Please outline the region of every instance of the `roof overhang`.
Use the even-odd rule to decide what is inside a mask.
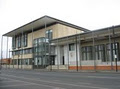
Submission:
[[[56,23],[59,23],[70,27],[75,28],[79,30],[81,30],[85,32],[91,31],[90,30],[77,26],[73,24],[71,24],[67,22],[60,20],[57,19],[49,16],[44,16],[31,22],[22,26],[15,29],[3,35],[4,36],[12,37],[13,36],[17,34],[23,33],[21,32],[24,31],[22,32],[32,31],[32,28],[34,32],[34,29],[38,29],[42,27],[46,27],[52,25]]]

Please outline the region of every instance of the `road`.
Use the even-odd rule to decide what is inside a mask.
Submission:
[[[42,72],[38,70],[28,70],[10,69],[4,69],[3,68],[2,73],[0,76],[0,89],[120,89],[120,73],[85,73],[77,72],[79,73],[73,72],[48,72],[46,71]]]

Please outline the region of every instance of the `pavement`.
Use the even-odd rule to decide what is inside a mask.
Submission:
[[[0,89],[120,89],[120,73],[109,73],[111,72],[106,73],[102,73],[86,72],[55,72],[43,71],[29,70],[11,69],[2,69],[2,73],[0,75]]]

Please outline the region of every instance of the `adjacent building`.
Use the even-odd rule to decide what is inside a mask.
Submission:
[[[49,16],[44,16],[40,18],[16,29],[5,34],[2,36],[12,37],[12,51],[11,49],[12,55],[11,62],[9,66],[10,68],[29,69],[45,69],[54,70],[52,69],[59,70],[96,70],[94,71],[101,70],[119,70],[120,68],[120,55],[119,50],[120,50],[119,46],[120,38],[119,39],[120,33],[120,26],[114,26],[101,29],[97,30],[91,31],[82,27],[77,26],[54,18]]]

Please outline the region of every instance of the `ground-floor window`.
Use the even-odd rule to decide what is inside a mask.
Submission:
[[[92,60],[92,46],[85,46],[87,47],[82,47],[82,60]]]
[[[93,53],[93,48],[92,50],[93,47],[92,46],[88,46],[82,47],[82,60],[93,60],[93,56],[91,55],[95,55],[95,60],[101,60],[103,62],[112,61],[110,60],[115,61],[115,56],[116,56],[117,60],[120,61],[119,54],[119,44],[117,41],[116,43],[106,44],[107,45],[102,44],[96,45],[95,48],[95,53]],[[115,55],[115,51],[116,51],[116,55]]]
[[[28,58],[26,59],[13,59],[12,62],[13,65],[31,65],[32,63],[32,58]]]
[[[118,42],[116,43],[107,44],[106,46],[107,50],[107,60],[105,61],[112,61],[110,60],[115,61],[115,50],[116,52],[116,56],[118,61],[120,61],[119,56],[119,43]],[[115,49],[115,47],[116,47],[116,48]]]
[[[100,60],[105,61],[105,47],[102,43],[101,45],[96,45],[95,48],[95,58],[96,60]]]
[[[48,56],[44,56],[46,55],[42,56],[38,56],[34,57],[34,65],[49,65],[50,64],[50,60],[49,60]]]

